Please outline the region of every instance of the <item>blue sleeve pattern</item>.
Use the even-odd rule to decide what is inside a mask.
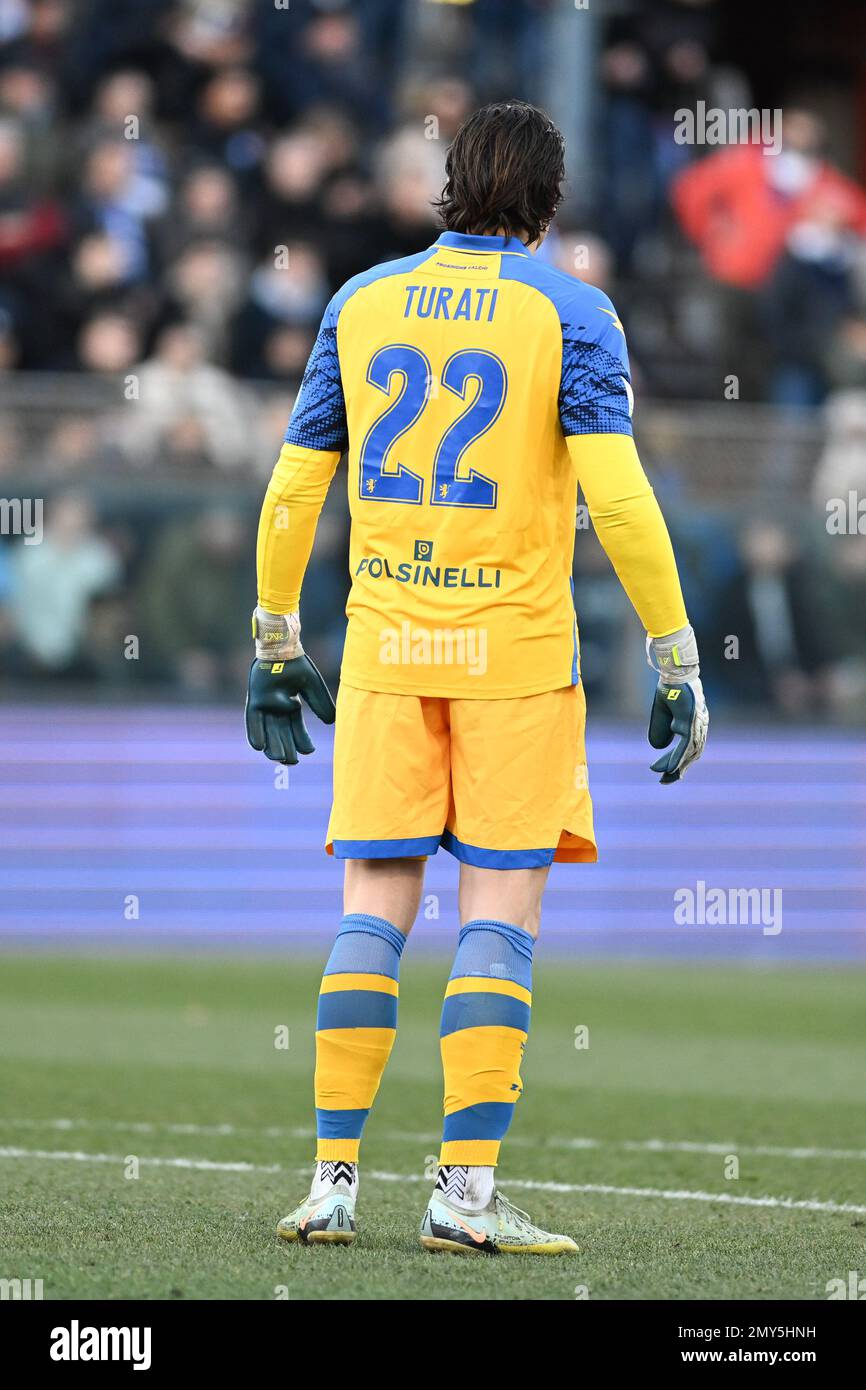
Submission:
[[[347,418],[337,345],[337,323],[341,310],[357,291],[382,279],[401,274],[418,266],[437,251],[435,246],[414,255],[374,266],[349,280],[336,293],[326,309],[317,339],[308,362],[285,436],[285,442],[316,450],[345,452],[349,446]]]
[[[624,334],[611,301],[604,293],[531,256],[505,254],[502,258],[501,277],[523,282],[543,294],[556,309],[562,337],[562,366],[558,402],[560,422],[565,435],[603,433],[632,434],[631,411],[632,402],[628,358]]]
[[[631,435],[630,396],[625,384],[629,381],[628,369],[621,358],[600,344],[575,337],[571,325],[563,323],[563,359],[559,398],[559,416],[565,435],[615,433]]]
[[[346,412],[337,347],[337,330],[329,306],[307,365],[285,436],[285,442],[314,450],[344,452],[348,446],[348,434]]]

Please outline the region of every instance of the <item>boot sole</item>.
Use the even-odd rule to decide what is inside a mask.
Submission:
[[[496,1253],[493,1248],[486,1245],[472,1246],[440,1237],[421,1235],[419,1238],[421,1246],[426,1250],[433,1253],[449,1253],[465,1255],[474,1257],[484,1254]]]
[[[432,1253],[450,1253],[474,1256],[485,1254],[511,1254],[553,1256],[578,1253],[577,1247],[563,1243],[544,1245],[503,1245],[495,1246],[488,1244],[475,1247],[443,1238],[423,1235],[419,1237],[421,1246]]]
[[[350,1245],[354,1242],[356,1232],[341,1232],[315,1231],[311,1232],[303,1239],[298,1232],[284,1231],[278,1229],[277,1234],[280,1239],[288,1243],[315,1244]]]

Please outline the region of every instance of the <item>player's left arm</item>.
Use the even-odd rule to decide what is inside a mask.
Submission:
[[[336,343],[336,316],[329,304],[304,376],[281,451],[267,490],[260,517],[257,544],[258,601],[252,621],[256,652],[250,671],[246,710],[247,737],[251,746],[273,760],[293,764],[315,748],[303,721],[302,698],[324,723],[334,723],[335,706],[327,686],[301,645],[299,608],[302,584],[313,546],[318,519],[339,459],[348,442],[345,409]]]
[[[651,712],[648,736],[652,748],[668,749],[676,737],[675,745],[652,765],[664,784],[678,780],[704,750],[709,718],[702,689],[696,637],[688,621],[672,545],[662,513],[639,459],[632,435],[632,395],[624,334],[611,302],[601,297],[596,311],[606,317],[595,342],[564,338],[560,417],[581,488],[597,535],[646,630],[647,661],[660,674]]]

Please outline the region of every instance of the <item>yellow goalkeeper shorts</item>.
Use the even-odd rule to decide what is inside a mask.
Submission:
[[[428,856],[441,846],[462,862],[495,869],[531,868],[557,862],[596,862],[597,855],[585,757],[585,697],[580,684],[526,697],[490,699],[462,699],[367,691],[341,684],[338,697],[334,757],[334,797],[325,848],[338,858],[355,859]]]

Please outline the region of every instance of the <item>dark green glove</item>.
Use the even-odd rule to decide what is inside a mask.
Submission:
[[[700,758],[706,744],[709,716],[699,675],[700,671],[697,646],[693,630],[688,626],[668,636],[655,638],[647,637],[647,663],[661,675],[654,696],[648,731],[648,741],[654,749],[668,749],[676,737],[676,745],[651,765],[651,770],[661,774],[660,782],[666,785],[680,780],[689,766]]]
[[[648,741],[654,749],[668,748],[676,736],[679,740],[675,747],[651,765],[651,770],[661,774],[661,784],[669,784],[680,779],[685,771],[702,753],[706,739],[708,719],[700,681],[696,679],[680,686],[658,685],[655,693],[649,722]]]
[[[321,675],[309,657],[302,655],[286,661],[270,661],[255,659],[250,668],[245,714],[247,740],[253,749],[264,752],[267,758],[285,764],[295,765],[299,762],[298,754],[308,754],[314,752],[314,745],[304,724],[301,700],[305,702],[324,724],[333,724],[336,716],[334,701]]]

